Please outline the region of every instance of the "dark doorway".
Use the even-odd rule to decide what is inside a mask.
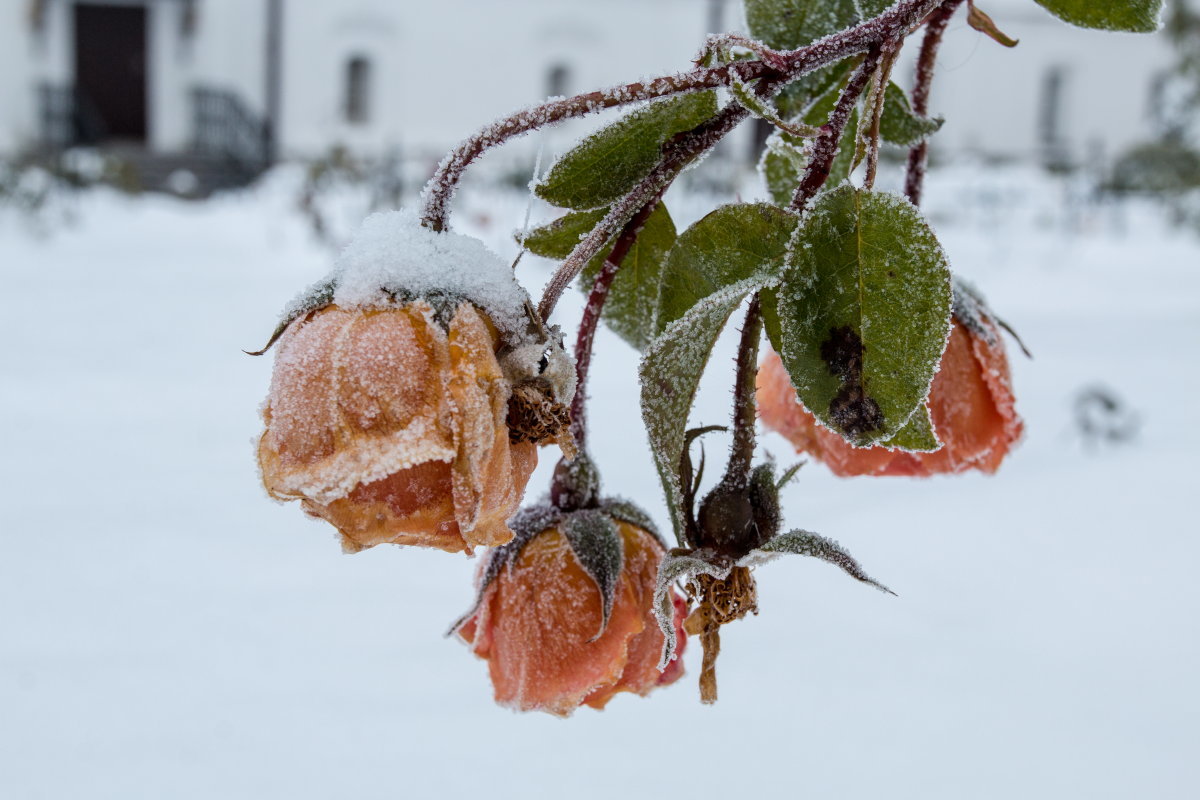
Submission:
[[[145,141],[147,131],[146,116],[146,9],[142,7],[98,5],[76,5],[74,10],[75,44],[75,82],[81,114],[97,116],[106,138]]]

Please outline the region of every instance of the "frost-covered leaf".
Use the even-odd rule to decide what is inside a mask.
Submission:
[[[883,443],[886,447],[899,449],[911,452],[934,452],[941,448],[941,444],[936,436],[928,404],[923,404],[912,415],[902,428],[893,436]]]
[[[631,501],[620,498],[612,497],[601,499],[598,507],[613,519],[633,525],[642,529],[649,533],[665,547],[666,543],[659,532],[651,517],[637,505]]]
[[[1162,9],[1162,0],[1035,0],[1038,4],[1065,21],[1080,27],[1115,31],[1150,32],[1157,30]]]
[[[802,402],[821,422],[860,447],[882,442],[897,434],[926,397],[949,332],[951,303],[950,272],[942,249],[917,209],[898,195],[858,190],[847,185],[818,196],[796,235],[777,298],[767,294],[763,300],[778,302],[767,332],[777,325],[781,356]]]
[[[289,325],[297,319],[332,303],[337,286],[337,277],[331,277],[322,280],[306,289],[301,295],[293,300],[284,310],[277,325],[266,344],[259,351],[245,351],[248,355],[260,356],[266,353],[282,335]]]
[[[898,1],[896,0],[856,0],[860,15],[862,19],[870,19],[880,15]]]
[[[670,324],[647,348],[639,369],[642,413],[656,467],[663,485],[665,497],[677,541],[683,541],[684,520],[679,472],[684,449],[687,420],[701,376],[715,342],[732,312],[750,292],[762,287],[768,278],[758,276],[723,288],[698,302],[684,315]]]
[[[595,582],[602,599],[602,618],[600,628],[591,641],[600,637],[606,629],[614,602],[618,581],[623,564],[623,550],[622,539],[616,524],[612,518],[598,509],[587,509],[573,512],[564,518],[561,529],[581,567]]]
[[[855,0],[744,0],[746,22],[752,37],[762,41],[774,49],[791,50],[807,45],[816,40],[849,27],[858,22],[858,11]]]
[[[717,109],[716,92],[704,91],[656,101],[627,115],[588,137],[557,161],[543,182],[534,188],[537,195],[556,206],[581,210],[607,206],[623,196],[651,171],[661,157],[663,144],[676,134],[692,129],[714,115]]]
[[[807,163],[807,158],[804,147],[793,143],[776,131],[768,138],[759,167],[760,173],[774,203],[782,207],[789,205]]]
[[[906,93],[896,83],[889,83],[884,93],[884,106],[880,122],[880,135],[887,142],[906,147],[911,147],[941,128],[944,121],[942,118],[932,118],[917,114],[913,111]]]
[[[548,224],[530,230],[524,237],[517,235],[517,242],[534,254],[556,260],[564,260],[579,243],[608,213],[607,207],[593,210],[570,212]]]
[[[664,267],[668,255],[676,241],[676,228],[664,204],[659,203],[647,220],[624,259],[612,283],[602,311],[602,320],[615,332],[639,351],[644,350],[655,333],[654,321]],[[578,285],[580,290],[586,294],[590,292],[596,277],[612,248],[606,248],[583,269]]]
[[[660,563],[653,600],[654,613],[664,637],[664,646],[658,669],[664,669],[674,657],[677,645],[674,622],[674,604],[672,598],[672,588],[676,581],[686,582],[701,574],[709,575],[718,580],[724,579],[730,572],[730,566],[717,566],[704,559],[692,554],[679,554],[668,552]]]
[[[680,318],[701,299],[737,282],[759,275],[775,276],[782,270],[787,245],[797,223],[796,216],[768,203],[726,205],[714,210],[682,233],[668,256],[663,272],[655,328],[661,332],[672,322]]]
[[[808,143],[790,136],[782,131],[775,131],[768,139],[758,168],[775,203],[786,207],[790,202],[807,164]],[[836,65],[822,89],[806,102],[799,118],[803,125],[818,128],[827,123],[848,77],[848,69],[843,65]],[[823,190],[834,188],[848,178],[854,167],[854,149],[859,112],[854,108],[839,143],[839,148]]]
[[[845,62],[840,62],[813,71],[790,83],[775,97],[774,103],[781,117],[790,119],[798,116],[811,105],[814,100],[824,94],[838,81],[843,81],[847,73]]]
[[[813,138],[819,134],[819,128],[801,122],[789,121],[782,118],[774,104],[768,100],[758,95],[751,85],[745,83],[735,73],[731,73],[732,80],[729,89],[735,100],[755,116],[768,122],[785,133],[795,137]]]
[[[968,25],[972,28],[983,33],[1001,45],[1011,48],[1016,46],[1020,42],[1008,36],[1000,30],[990,16],[971,3],[969,7],[968,20]]]
[[[811,532],[800,530],[794,530],[775,537],[738,563],[743,566],[751,566],[761,564],[780,554],[790,554],[814,557],[839,567],[851,576],[880,590],[894,595],[895,593],[882,584],[869,577],[854,558],[835,541]]]

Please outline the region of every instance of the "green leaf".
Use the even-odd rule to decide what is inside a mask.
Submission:
[[[655,333],[654,320],[665,263],[668,255],[676,241],[676,228],[664,204],[659,203],[645,223],[634,244],[626,255],[613,281],[602,311],[602,320],[615,332],[640,352],[644,350]],[[612,248],[605,249],[583,269],[578,287],[586,296]]]
[[[762,287],[769,278],[757,276],[722,288],[694,305],[681,317],[672,322],[647,348],[639,369],[642,413],[656,467],[659,473],[677,541],[683,541],[684,520],[679,470],[684,450],[687,421],[700,379],[717,338],[732,313],[749,293]]]
[[[774,103],[781,117],[785,119],[789,119],[799,116],[817,98],[823,95],[837,82],[844,83],[847,72],[844,62],[840,62],[813,71],[790,83],[776,96]]]
[[[904,91],[894,83],[889,83],[884,93],[884,106],[880,123],[880,134],[882,139],[890,143],[906,147],[912,147],[941,128],[944,121],[942,118],[932,118],[917,114],[913,111],[908,98]]]
[[[1080,27],[1114,31],[1123,31],[1149,33],[1158,30],[1163,0],[1035,0],[1038,4],[1065,21]]]
[[[869,577],[855,559],[837,542],[814,533],[802,530],[795,530],[777,536],[752,553],[748,559],[752,563],[760,563],[766,559],[754,557],[760,554],[770,556],[780,554],[790,554],[807,556],[816,558],[839,567],[852,577],[889,594],[896,594],[882,584]]]
[[[826,425],[860,447],[886,441],[896,435],[926,398],[949,331],[951,304],[951,277],[943,250],[917,209],[897,195],[857,190],[847,184],[817,197],[796,236],[776,301],[782,359],[803,404]]]
[[[661,157],[663,144],[678,133],[690,130],[716,114],[717,106],[715,91],[704,91],[656,101],[627,115],[588,137],[557,161],[544,181],[535,188],[536,195],[556,206],[580,210],[593,209],[610,204],[623,196],[651,171]]]
[[[807,157],[802,147],[792,143],[788,139],[776,132],[768,138],[759,166],[760,173],[775,204],[786,208],[790,203],[807,163]]]
[[[860,15],[862,19],[871,19],[881,14],[897,2],[897,0],[857,0]]]
[[[561,530],[582,569],[594,581],[602,599],[601,625],[591,641],[595,641],[603,634],[607,626],[615,599],[617,587],[624,563],[624,555],[621,536],[616,523],[611,517],[597,509],[582,509],[566,515],[561,524]]]
[[[807,45],[818,39],[851,26],[858,21],[858,11],[855,0],[744,0],[746,22],[752,37],[762,41],[774,49],[791,50]]]
[[[941,444],[936,436],[928,404],[922,404],[913,414],[905,425],[893,436],[883,443],[886,447],[904,450],[911,452],[933,452],[941,448]]]
[[[249,355],[260,356],[266,353],[278,340],[293,321],[310,313],[331,304],[337,287],[336,278],[331,277],[322,280],[309,287],[285,308],[277,325],[264,347],[257,351],[242,351]]]
[[[782,269],[788,242],[797,224],[797,217],[775,206],[767,203],[724,205],[701,219],[680,235],[664,266],[654,330],[661,332],[672,322],[682,317],[699,301],[732,284],[759,275],[777,276]]]
[[[523,238],[518,234],[517,242],[536,255],[557,260],[565,259],[575,247],[608,213],[607,207],[591,211],[571,212],[548,224],[529,231]]]

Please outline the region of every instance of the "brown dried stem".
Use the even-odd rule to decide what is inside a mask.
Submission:
[[[944,33],[950,19],[963,0],[946,0],[930,14],[916,66],[916,74],[912,96],[912,106],[915,114],[927,117],[930,94],[937,54]],[[909,150],[905,187],[905,194],[914,205],[920,204],[928,156],[928,140],[923,140]]]

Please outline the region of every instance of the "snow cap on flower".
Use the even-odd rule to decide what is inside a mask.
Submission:
[[[403,209],[375,213],[367,218],[352,242],[345,248],[335,263],[333,302],[344,308],[375,308],[391,306],[397,298],[424,298],[437,308],[469,301],[484,313],[500,333],[500,361],[507,379],[515,386],[526,380],[543,380],[559,403],[567,406],[574,394],[576,376],[573,362],[563,349],[558,330],[545,327],[532,310],[529,296],[515,278],[512,268],[477,239],[449,231],[436,232],[422,225],[417,213]]]
[[[476,605],[452,628],[479,656],[487,660],[497,702],[521,711],[539,710],[566,717],[583,704],[600,710],[619,691],[644,695],[656,687],[674,682],[682,675],[682,662],[674,658],[661,672],[657,666],[665,643],[652,609],[656,577],[665,549],[649,520],[633,506],[617,501],[601,501],[596,507],[565,513],[545,504],[524,510],[510,522],[516,535],[511,543],[490,552],[481,566]],[[672,592],[675,609],[674,626],[680,653],[685,636],[681,628],[687,606]]]
[[[838,476],[873,475],[927,476],[975,469],[993,474],[1022,433],[1024,425],[1016,413],[1008,362],[996,319],[974,292],[957,280],[954,291],[954,312],[951,332],[927,401],[935,432],[942,446],[934,452],[909,452],[880,445],[858,449],[834,432],[825,429],[799,401],[779,355],[770,351],[760,366],[757,379],[758,414],[766,426],[787,438],[799,452],[805,452],[824,463]]]

